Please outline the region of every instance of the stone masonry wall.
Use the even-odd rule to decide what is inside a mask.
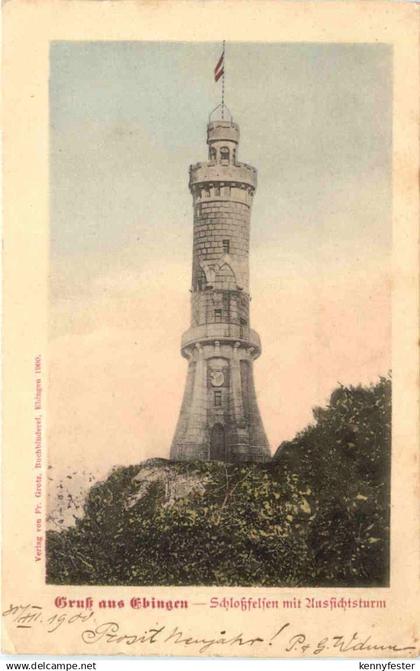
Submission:
[[[248,290],[249,280],[248,260],[249,256],[249,240],[250,208],[244,203],[220,200],[200,203],[195,207],[194,222],[193,263],[193,272],[192,283],[193,289],[198,288],[198,282],[200,278],[200,262],[218,262],[225,256],[223,243],[224,239],[229,241],[229,254],[234,266],[233,270],[237,272],[236,283],[246,291]]]

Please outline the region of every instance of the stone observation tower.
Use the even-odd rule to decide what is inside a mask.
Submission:
[[[250,327],[249,258],[250,214],[257,181],[257,171],[249,165],[238,161],[239,127],[233,120],[210,120],[207,129],[208,161],[190,165],[189,187],[193,198],[194,220],[192,282],[191,297],[191,326],[182,336],[181,353],[188,361],[188,374],[179,418],[171,448],[170,458],[174,460],[217,460],[229,462],[265,461],[270,459],[270,451],[258,408],[253,377],[253,362],[261,353],[260,337]]]

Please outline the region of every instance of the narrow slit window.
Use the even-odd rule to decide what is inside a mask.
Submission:
[[[223,250],[224,254],[229,254],[230,252],[230,240],[228,239],[224,239],[223,242]]]
[[[214,311],[215,321],[217,322],[221,322],[222,320],[222,311],[221,309],[217,309]]]
[[[214,403],[215,407],[221,407],[222,403],[222,391],[220,390],[215,390],[214,393]]]

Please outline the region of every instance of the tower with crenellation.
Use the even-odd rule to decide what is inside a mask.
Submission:
[[[252,204],[257,184],[257,173],[254,167],[238,161],[239,127],[231,118],[227,120],[223,118],[226,108],[222,105],[222,119],[210,119],[207,128],[208,160],[190,166],[189,186],[193,200],[194,221],[190,327],[182,336],[181,353],[188,361],[188,372],[180,414],[171,448],[171,460],[219,460],[228,462],[263,461],[270,459],[270,450],[260,415],[254,386],[253,363],[261,354],[260,337],[250,326],[249,262],[250,220]]]

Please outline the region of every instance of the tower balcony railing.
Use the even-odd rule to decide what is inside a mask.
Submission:
[[[185,349],[196,344],[200,344],[213,343],[218,340],[221,344],[227,342],[231,344],[237,342],[243,345],[254,349],[254,359],[261,354],[261,342],[258,333],[249,327],[236,324],[218,322],[191,327],[182,335],[181,346],[181,350],[183,354]]]
[[[190,166],[190,178],[189,182],[190,188],[195,184],[211,182],[230,182],[243,183],[253,187],[255,189],[257,185],[257,170],[248,164],[238,162],[238,163],[225,166],[218,163],[206,162],[200,162]]]

